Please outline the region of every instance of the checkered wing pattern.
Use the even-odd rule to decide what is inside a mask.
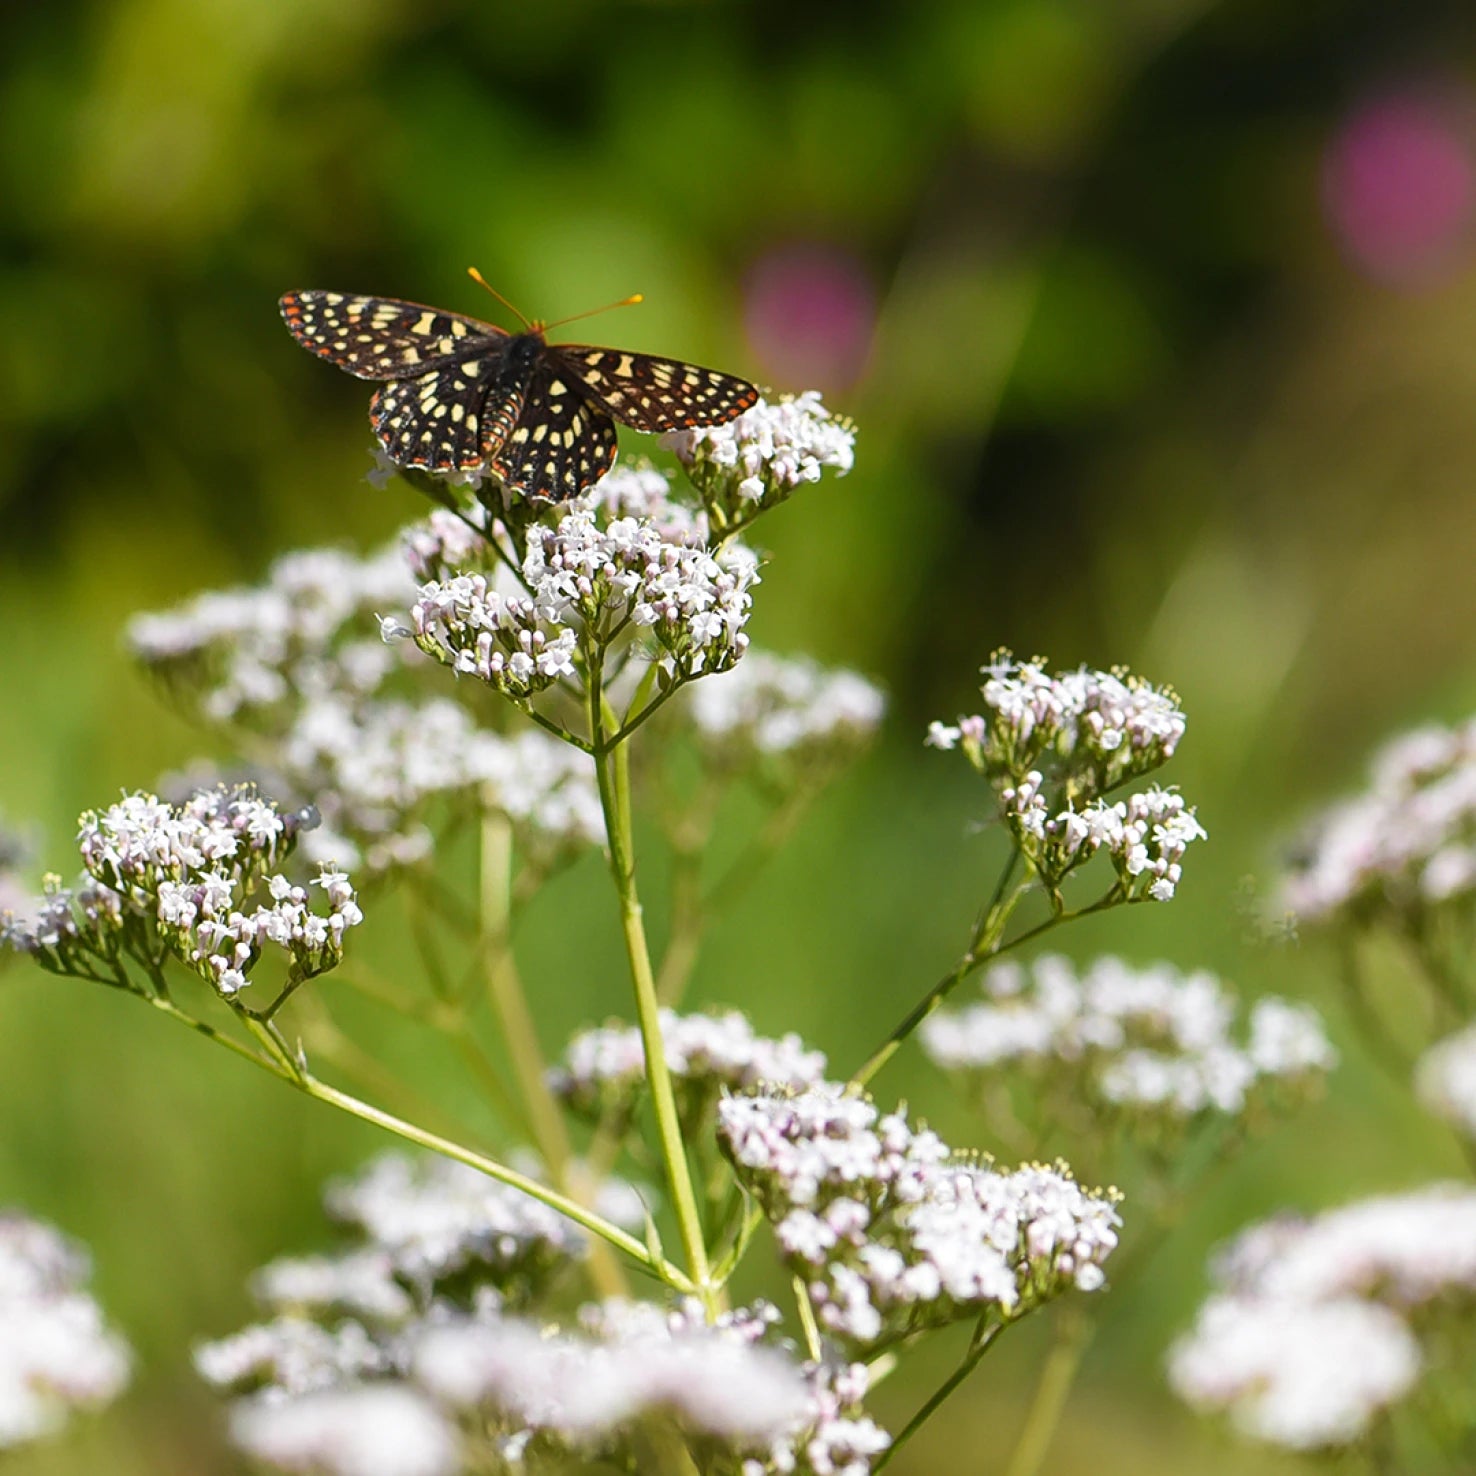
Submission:
[[[554,345],[550,351],[618,420],[642,432],[666,431],[726,423],[754,405],[760,396],[757,388],[745,380],[680,361],[643,354],[584,345]]]
[[[609,471],[617,456],[616,426],[608,413],[585,393],[576,380],[566,373],[553,355],[547,355],[534,371],[516,424],[491,461],[491,469],[509,489],[526,497],[563,501],[579,496]]]
[[[468,378],[472,378],[503,350],[508,337],[500,328],[475,319],[400,300],[323,291],[290,292],[280,299],[279,309],[291,333],[304,348],[358,378],[373,380],[396,380],[424,376],[428,370],[470,359]]]
[[[376,391],[370,406],[371,425],[391,459],[398,464],[440,472],[483,470],[488,457],[507,439],[517,421],[524,400],[518,388],[490,393],[485,380],[467,376],[462,365],[453,365],[415,378],[391,381]]]

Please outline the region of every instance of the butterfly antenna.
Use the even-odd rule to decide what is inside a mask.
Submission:
[[[554,328],[617,308],[629,305],[635,305],[644,301],[643,294],[637,293],[613,303],[608,304],[600,308],[589,310],[543,326],[547,328]]]
[[[468,275],[514,315],[525,327],[532,331],[540,331],[540,326],[528,318],[487,282],[476,267],[468,267]]]

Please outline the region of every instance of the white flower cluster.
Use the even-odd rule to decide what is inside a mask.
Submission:
[[[328,910],[313,911],[308,891],[274,870],[291,853],[302,817],[285,814],[249,786],[200,791],[179,806],[136,791],[104,811],[82,816],[78,848],[91,881],[76,890],[52,888],[31,921],[9,920],[4,940],[61,973],[105,971],[126,949],[147,969],[157,968],[162,951],[189,965],[228,999],[250,983],[249,975],[267,944],[286,952],[298,977],[309,978],[334,967],[342,957],[344,933],[363,920],[347,875],[325,866],[313,884],[322,888]]]
[[[741,664],[726,674],[695,686],[686,696],[684,709],[702,746],[716,761],[744,767],[754,759],[786,758],[813,764],[839,762],[859,751],[873,736],[885,713],[886,694],[859,674],[845,669],[829,670],[804,657],[785,657],[752,649]]]
[[[140,615],[128,626],[127,641],[143,664],[170,682],[186,687],[203,717],[216,722],[247,718],[325,690],[374,691],[395,660],[368,632],[375,610],[406,607],[416,588],[396,543],[365,560],[331,548],[293,553],[274,564],[263,586],[206,592],[171,612]],[[360,627],[367,633],[355,641],[351,633]]]
[[[806,1284],[821,1330],[849,1352],[860,1353],[923,1329],[990,1312],[1007,1321],[1072,1287],[1090,1292],[1105,1284],[1102,1265],[1115,1246],[1120,1221],[1112,1198],[1085,1192],[1063,1168],[1028,1165],[1010,1172],[957,1159],[934,1132],[912,1129],[901,1112],[883,1115],[868,1101],[829,1084],[797,1093],[734,1096],[718,1104],[719,1139],[745,1187],[755,1194],[773,1228],[786,1263]]]
[[[1205,835],[1192,809],[1177,793],[1156,786],[1111,803],[1106,793],[1161,766],[1173,755],[1186,725],[1175,695],[1134,676],[1086,669],[1051,676],[1039,660],[1019,663],[1002,650],[985,669],[984,712],[949,725],[932,722],[925,742],[944,751],[958,748],[997,791],[1002,816],[1023,853],[1048,887],[1057,888],[1066,875],[1101,850],[1110,856],[1118,875],[1118,891],[1123,900],[1169,900],[1177,890],[1186,846]]]
[[[993,779],[1017,783],[1034,768],[1069,777],[1076,797],[1089,798],[1160,767],[1172,756],[1185,730],[1186,720],[1174,694],[1133,675],[1085,669],[1050,676],[1041,660],[1016,662],[1009,651],[1001,650],[984,669],[984,714],[960,719],[957,725],[932,724],[928,742],[946,750],[962,744],[974,765]]]
[[[107,1327],[97,1304],[84,1288],[91,1269],[85,1253],[50,1227],[18,1214],[0,1215],[0,1450],[49,1434],[61,1426],[72,1409],[99,1407],[114,1398],[128,1381],[131,1360],[125,1343]]]
[[[1283,885],[1286,908],[1308,922],[1412,918],[1425,910],[1454,901],[1467,902],[1476,892],[1476,721],[1475,717],[1453,728],[1427,727],[1399,737],[1375,756],[1367,789],[1328,810],[1305,835]]]
[[[253,1292],[273,1319],[196,1349],[197,1370],[217,1389],[236,1396],[230,1425],[235,1442],[256,1460],[280,1470],[350,1476],[447,1476],[470,1469],[556,1468],[601,1459],[635,1470],[656,1422],[727,1471],[741,1467],[746,1476],[803,1472],[818,1476],[863,1476],[889,1439],[859,1408],[868,1383],[864,1367],[801,1365],[778,1333],[779,1314],[767,1303],[726,1313],[710,1327],[695,1300],[671,1308],[615,1300],[583,1307],[576,1328],[561,1330],[517,1316],[582,1247],[582,1238],[539,1204],[451,1163],[411,1161],[391,1154],[328,1193],[331,1208],[365,1232],[363,1243],[345,1254],[278,1261],[257,1275]]]
[[[1012,960],[995,964],[982,978],[984,1001],[932,1016],[920,1028],[924,1048],[939,1066],[972,1073],[1008,1073],[1013,1080],[1022,1068],[1055,1086],[1067,1098],[1127,1114],[1129,1121],[1186,1120],[1204,1113],[1238,1116],[1276,1090],[1296,1097],[1316,1087],[1338,1059],[1313,1008],[1273,997],[1258,1000],[1250,1009],[1242,1042],[1234,1031],[1237,1003],[1232,993],[1208,971],[1183,974],[1167,963],[1133,967],[1114,957],[1102,956],[1080,971],[1066,958],[1045,954],[1028,968]]]
[[[664,1052],[676,1091],[690,1110],[713,1103],[721,1091],[740,1091],[766,1084],[798,1088],[820,1085],[827,1065],[824,1053],[809,1049],[793,1032],[778,1038],[759,1037],[746,1017],[736,1010],[718,1014],[698,1013],[682,1016],[663,1008],[660,1018]],[[562,1064],[549,1071],[550,1087],[576,1111],[592,1117],[627,1109],[645,1086],[645,1060],[641,1034],[635,1026],[609,1025],[581,1032],[570,1040]]]
[[[1024,854],[1048,886],[1059,886],[1068,874],[1100,852],[1108,856],[1116,872],[1118,893],[1126,901],[1171,901],[1182,877],[1182,859],[1190,843],[1207,837],[1194,812],[1176,791],[1153,786],[1122,801],[1093,800],[1080,809],[1070,806],[1053,813],[1043,792],[1044,778],[1040,771],[1030,771],[1019,784],[999,790],[1002,812]]]
[[[469,524],[467,519],[444,509],[436,509],[424,520],[402,530],[400,540],[404,560],[417,583],[435,579],[445,579],[470,571],[487,571],[496,566],[497,556],[486,537]],[[487,515],[478,503],[467,516],[474,522],[482,522]],[[494,536],[502,536],[506,529],[494,519],[490,528]],[[414,598],[414,587],[406,591],[402,605]]]
[[[1264,1222],[1241,1235],[1219,1259],[1214,1269],[1219,1290],[1202,1308],[1195,1327],[1172,1351],[1169,1377],[1180,1395],[1203,1410],[1226,1410],[1245,1431],[1270,1442],[1298,1449],[1344,1446],[1360,1438],[1379,1415],[1411,1390],[1426,1361],[1410,1325],[1437,1331],[1430,1346],[1438,1350],[1441,1315],[1467,1316],[1476,1291],[1476,1189],[1443,1183],[1405,1194],[1364,1200],[1306,1221],[1290,1217]],[[1468,1370],[1452,1370],[1464,1390]]]
[[[1421,1058],[1416,1071],[1416,1089],[1422,1103],[1466,1136],[1476,1138],[1476,1026],[1471,1026],[1435,1044]]]
[[[423,651],[459,672],[476,676],[510,697],[524,701],[563,678],[574,676],[581,631],[607,642],[629,628],[649,634],[661,648],[669,678],[679,680],[732,667],[746,647],[751,586],[758,581],[756,561],[743,549],[713,554],[700,544],[666,539],[650,523],[622,517],[602,527],[593,509],[583,506],[564,517],[555,529],[532,526],[521,576],[529,594],[508,594],[484,574],[463,575],[423,585],[411,611],[414,639]]]
[[[464,1165],[443,1158],[389,1153],[378,1158],[357,1176],[329,1185],[326,1206],[336,1219],[361,1231],[370,1245],[388,1256],[397,1278],[420,1289],[471,1271],[513,1301],[530,1295],[555,1269],[583,1255],[587,1243],[583,1232],[551,1208]]]
[[[433,852],[433,834],[421,817],[431,799],[476,793],[485,807],[503,812],[519,829],[527,846],[556,852],[603,842],[604,832],[591,759],[542,732],[526,731],[509,738],[477,726],[464,708],[446,698],[417,703],[381,698],[357,702],[330,695],[305,707],[279,746],[280,762],[294,789],[314,796],[323,825],[304,835],[302,849],[310,860],[336,859],[377,872],[412,865]]]
[[[849,421],[833,415],[823,404],[819,391],[808,391],[797,397],[784,396],[773,402],[763,400],[727,424],[669,433],[662,441],[680,458],[718,528],[732,527],[787,499],[797,486],[819,481],[826,467],[843,477],[854,465],[855,429]]]
[[[706,513],[674,500],[668,476],[653,467],[616,465],[583,499],[584,505],[596,513],[602,523],[606,523],[623,518],[631,518],[651,525],[664,540],[686,544],[705,544],[710,540]]]

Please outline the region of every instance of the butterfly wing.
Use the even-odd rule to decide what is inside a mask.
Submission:
[[[617,454],[617,437],[613,420],[556,361],[546,357],[534,370],[516,424],[490,462],[491,469],[508,488],[524,496],[561,502],[579,496],[609,471]]]
[[[476,358],[500,354],[508,337],[500,328],[475,319],[400,300],[323,291],[290,292],[280,299],[279,309],[294,338],[309,351],[360,379],[397,380],[422,377],[430,370],[458,361],[472,360],[470,379],[483,367]]]
[[[503,385],[490,390],[484,381],[466,379],[456,364],[413,379],[395,380],[375,391],[370,408],[371,424],[389,456],[397,463],[437,471],[483,471],[514,429],[525,398],[521,385]]]
[[[549,350],[616,419],[643,432],[665,431],[726,423],[754,405],[761,395],[757,387],[743,379],[676,360],[585,345],[559,344]]]

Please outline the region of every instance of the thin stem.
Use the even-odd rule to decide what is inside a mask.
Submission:
[[[1058,1324],[1056,1339],[1046,1359],[1005,1476],[1035,1476],[1040,1471],[1059,1423],[1081,1359],[1092,1337],[1094,1326],[1088,1317],[1079,1314],[1072,1316],[1063,1315]]]
[[[808,1290],[802,1277],[797,1275],[791,1280],[798,1314],[804,1334],[807,1353],[811,1361],[819,1363],[822,1358],[822,1349],[819,1331]]]
[[[872,1465],[873,1472],[881,1470],[968,1377],[997,1339],[1005,1324],[994,1323],[987,1326],[981,1321],[958,1368],[920,1408]]]
[[[673,680],[672,684],[654,698],[633,718],[628,718],[615,734],[606,739],[607,746],[613,748],[623,743],[665,704],[680,688],[682,684],[678,681]]]
[[[481,831],[481,887],[482,947],[486,955],[486,984],[488,997],[499,1022],[526,1109],[531,1136],[555,1184],[575,1199],[589,1201],[591,1187],[576,1171],[573,1152],[563,1115],[548,1086],[546,1065],[535,1025],[511,950],[512,826],[505,816],[490,809],[484,812]],[[619,1266],[602,1245],[595,1244],[590,1269],[597,1290],[605,1297],[629,1294]]]
[[[601,679],[600,651],[589,652],[589,722],[596,755],[596,774],[607,834],[611,874],[618,896],[621,923],[642,1037],[647,1076],[666,1175],[688,1266],[710,1317],[716,1315],[718,1300],[714,1290],[690,1168],[685,1153],[660,1024],[660,1009],[636,884],[631,829],[628,747],[622,743],[612,749],[604,742],[607,714]]]

